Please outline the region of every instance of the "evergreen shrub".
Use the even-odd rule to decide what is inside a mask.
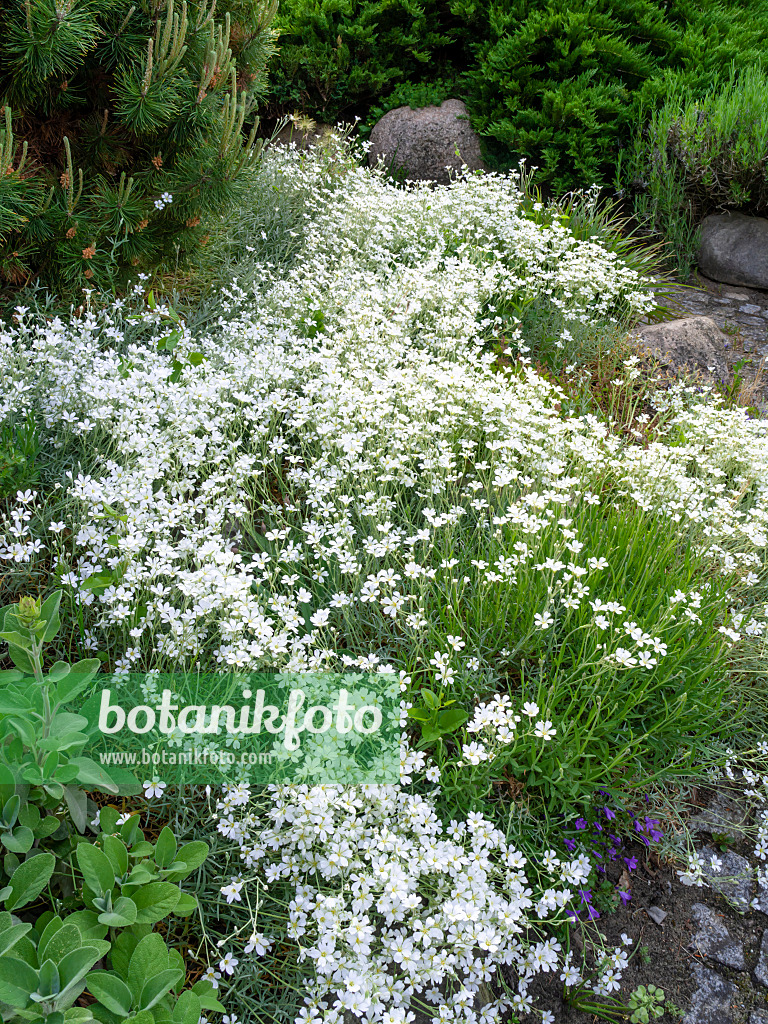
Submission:
[[[230,208],[239,195],[241,176],[259,152],[242,132],[243,123],[265,87],[265,67],[273,49],[274,0],[151,0],[7,0],[0,8],[0,103],[4,108],[0,128],[0,282],[13,288],[37,280],[63,295],[79,293],[83,287],[113,288],[132,272],[178,265],[206,242],[210,222]]]

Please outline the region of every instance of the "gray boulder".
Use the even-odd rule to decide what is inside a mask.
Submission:
[[[701,226],[701,240],[698,256],[698,264],[701,272],[713,280],[729,284],[764,289],[768,289],[768,219],[748,216],[738,213],[712,215],[705,218]]]
[[[678,371],[686,369],[698,372],[706,377],[724,381],[728,380],[728,367],[722,351],[727,347],[728,338],[711,317],[694,316],[652,325],[640,325],[634,332],[647,354]]]
[[[464,163],[472,170],[485,169],[482,159],[479,138],[469,123],[464,102],[449,98],[438,107],[430,106],[414,110],[407,105],[390,111],[379,120],[371,132],[368,160],[372,167],[381,161],[394,171],[402,171],[407,179],[447,183],[450,179],[448,168],[458,170]]]

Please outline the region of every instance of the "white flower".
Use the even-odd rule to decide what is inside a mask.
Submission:
[[[221,972],[231,976],[239,962],[240,961],[228,952],[219,962],[219,968]]]
[[[556,730],[552,725],[550,720],[537,722],[534,731],[534,733],[537,737],[547,741],[553,738],[556,734]]]
[[[163,793],[167,786],[165,782],[155,779],[152,781],[145,781],[143,784],[144,792],[146,799],[159,798],[163,796]]]
[[[234,878],[229,883],[220,889],[221,893],[226,896],[227,902],[229,905],[233,902],[240,902],[242,898],[239,891],[243,888],[244,881]]]

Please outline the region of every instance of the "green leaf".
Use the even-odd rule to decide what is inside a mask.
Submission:
[[[202,1009],[200,1000],[196,994],[191,991],[185,991],[180,995],[174,1008],[172,1017],[174,1024],[198,1024]]]
[[[38,897],[47,885],[53,873],[55,865],[55,858],[53,854],[45,852],[37,855],[20,864],[13,874],[10,880],[11,895],[5,898],[7,910],[19,909]]]
[[[173,913],[176,916],[187,916],[195,911],[198,907],[198,901],[194,895],[187,893],[182,893],[180,898],[177,904],[174,908]]]
[[[112,890],[115,884],[115,874],[112,864],[103,851],[87,842],[80,842],[76,849],[77,863],[86,885],[100,897]]]
[[[161,831],[155,846],[154,854],[157,865],[162,868],[166,868],[171,866],[176,856],[177,848],[177,842],[173,831],[166,825]]]
[[[102,840],[102,847],[112,866],[117,877],[125,876],[128,872],[129,864],[128,853],[124,843],[116,837],[111,835],[105,835]]]
[[[98,658],[83,659],[71,666],[68,676],[56,689],[55,699],[57,704],[68,703],[83,692],[100,670],[101,663]]]
[[[9,828],[16,824],[21,807],[21,797],[14,792],[5,803],[2,808],[2,824]]]
[[[28,637],[14,630],[6,631],[5,630],[0,633],[0,638],[10,644],[15,645],[25,650],[32,650],[32,640]]]
[[[32,707],[31,703],[24,695],[9,691],[0,694],[0,714],[6,714],[10,715],[17,714],[28,714]]]
[[[217,998],[211,982],[205,979],[202,979],[193,985],[190,991],[194,992],[200,1000],[202,1009],[223,1012],[225,1012],[225,1008]]]
[[[184,979],[184,970],[174,969],[167,969],[160,972],[146,982],[143,987],[139,999],[139,1008],[143,1010],[151,1009],[155,1005],[175,986]]]
[[[0,807],[15,795],[16,784],[14,775],[9,766],[4,763],[0,762]]]
[[[5,848],[14,853],[27,853],[33,846],[35,837],[31,829],[25,826],[18,826],[11,832],[7,832],[0,835],[0,841]]]
[[[138,908],[137,924],[153,924],[172,913],[179,900],[181,893],[179,887],[174,884],[166,882],[153,882],[144,886],[131,895]]]
[[[102,924],[112,927],[127,927],[135,923],[137,918],[137,908],[135,903],[132,898],[120,896],[114,903],[111,911],[104,911],[98,915],[98,921]]]
[[[13,924],[0,932],[0,957],[4,955],[25,935],[32,929],[32,925],[28,923]]]
[[[468,713],[458,708],[452,708],[450,709],[441,711],[438,716],[438,727],[441,733],[451,732],[461,727],[467,720],[469,716]]]
[[[93,966],[103,955],[103,948],[101,944],[97,946],[87,945],[71,951],[63,957],[58,966],[63,991],[76,985],[90,970]]]
[[[87,796],[85,792],[77,786],[73,785],[66,785],[64,791],[64,797],[74,825],[79,833],[84,834],[88,823],[87,800]]]
[[[99,970],[91,972],[87,981],[87,990],[104,1006],[111,1012],[121,1017],[127,1017],[131,1011],[133,999],[130,989],[116,974]]]
[[[427,708],[431,710],[436,710],[439,706],[439,699],[435,693],[428,688],[423,688],[421,691],[421,695]]]
[[[25,650],[14,644],[9,644],[8,654],[15,666],[26,675],[34,676],[34,666],[31,659]]]
[[[0,1001],[19,1009],[24,1009],[29,1004],[31,993],[37,989],[38,979],[36,971],[23,961],[11,956],[2,956],[0,960]]]
[[[103,806],[99,813],[99,824],[102,831],[107,834],[111,835],[116,831],[119,814],[117,810],[108,806]]]
[[[65,1024],[87,1024],[94,1019],[90,1009],[85,1007],[74,1006],[66,1010],[63,1015]],[[55,1024],[49,1016],[45,1024]]]
[[[70,666],[67,662],[61,661],[56,661],[47,674],[47,679],[54,683],[66,678],[70,671]]]
[[[119,793],[119,788],[101,766],[89,758],[83,757],[71,758],[70,764],[78,768],[77,781],[87,788],[93,787],[101,789],[109,793],[115,794]]]
[[[196,367],[200,365],[206,358],[204,353],[198,352],[190,352],[188,358],[188,360],[191,365]]]
[[[38,973],[38,983],[37,990],[33,998],[37,997],[49,998],[58,995],[61,989],[60,979],[58,970],[53,961],[47,959],[42,964]],[[36,998],[35,1001],[43,1001],[39,998]]]
[[[158,933],[154,932],[140,939],[130,957],[127,979],[129,986],[137,999],[147,979],[168,967],[169,958],[166,944]]]
[[[202,865],[209,854],[209,845],[202,841],[193,841],[182,846],[178,852],[178,861],[182,862],[177,873],[173,871],[175,864],[170,868],[173,873],[166,876],[169,880],[178,881],[186,877]]]
[[[416,721],[424,723],[430,722],[432,718],[432,713],[428,709],[417,706],[409,709],[408,712],[408,717]]]
[[[50,814],[45,816],[38,825],[33,830],[38,839],[44,839],[49,837],[55,833],[61,827],[61,823],[55,815]]]
[[[59,609],[62,594],[61,591],[56,591],[47,598],[43,603],[40,612],[40,618],[46,622],[46,626],[42,638],[44,642],[49,642],[54,639],[60,628]]]
[[[67,924],[71,924],[78,928],[84,944],[91,945],[98,945],[98,942],[103,939],[107,931],[106,927],[100,924],[97,919],[97,915],[92,910],[81,910],[70,914],[67,918]]]
[[[14,669],[15,670],[0,670],[0,687],[10,684],[18,682],[24,678],[24,674],[19,671]]]

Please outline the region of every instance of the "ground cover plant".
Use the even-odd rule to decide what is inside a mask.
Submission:
[[[569,945],[569,925],[597,920],[593,822],[614,821],[620,850],[622,830],[656,842],[657,821],[643,806],[643,788],[719,764],[727,745],[750,735],[744,695],[765,656],[768,428],[697,385],[644,377],[622,339],[630,322],[655,306],[646,256],[611,238],[610,224],[580,208],[557,212],[523,192],[519,176],[467,175],[445,188],[399,187],[356,163],[342,143],[315,156],[276,151],[254,179],[252,205],[234,231],[235,266],[221,253],[222,282],[191,318],[139,278],[127,298],[107,303],[94,294],[79,316],[46,318],[22,306],[0,332],[0,359],[8,386],[0,402],[0,418],[31,417],[46,448],[43,486],[19,489],[3,512],[0,552],[8,598],[35,589],[62,592],[57,657],[101,658],[111,681],[180,665],[227,669],[370,669],[397,677],[402,693],[401,787],[230,786],[223,794],[169,794],[161,777],[144,780],[153,804],[179,834],[212,847],[197,876],[196,958],[231,1020],[343,1020],[347,1009],[369,1022],[409,1021],[415,1011],[446,1021],[516,1019],[533,1008],[533,980],[556,971],[568,1000],[612,1012],[630,945],[605,948],[591,930],[584,959]],[[604,405],[589,390],[597,372],[607,376]]]

